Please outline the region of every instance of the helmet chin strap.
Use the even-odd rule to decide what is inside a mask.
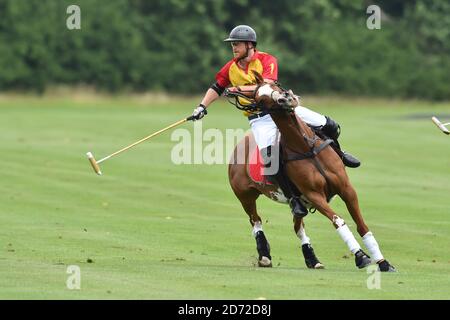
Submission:
[[[246,53],[245,56],[242,57],[238,59],[238,62],[240,62],[245,59],[249,56],[249,53],[250,49],[254,48],[255,47],[250,48],[248,44],[248,42],[246,42],[245,45],[246,49]]]

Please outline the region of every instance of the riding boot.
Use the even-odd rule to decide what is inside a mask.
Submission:
[[[268,181],[275,181],[279,186],[288,200],[289,205],[291,209],[292,214],[297,217],[302,218],[308,214],[308,210],[301,202],[299,196],[294,195],[293,189],[289,180],[280,164],[280,168],[278,170],[275,174],[269,174],[264,171],[264,175]],[[270,145],[268,148],[261,149],[261,154],[264,160],[265,168],[266,169],[270,167],[271,147]]]
[[[319,129],[324,135],[333,140],[333,142],[331,145],[335,151],[341,158],[345,166],[353,168],[356,168],[360,166],[360,161],[349,153],[342,151],[339,143],[338,138],[340,134],[340,125],[335,122],[334,120],[327,116],[325,116],[326,120],[326,124]]]
[[[281,168],[274,177],[279,186],[288,200],[289,205],[291,209],[292,214],[297,217],[301,218],[305,217],[308,213],[307,209],[302,203],[299,196],[295,195],[292,188],[287,176],[285,174],[283,168]]]

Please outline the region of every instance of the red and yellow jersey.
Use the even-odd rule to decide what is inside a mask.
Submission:
[[[256,51],[248,64],[246,69],[241,68],[237,63],[237,59],[233,59],[226,63],[216,75],[216,81],[221,87],[236,86],[255,85],[256,81],[255,77],[251,71],[254,70],[261,74],[264,79],[268,79],[276,81],[278,80],[278,66],[276,58],[273,56],[264,52]],[[244,105],[248,103],[243,100],[239,100]],[[248,116],[248,112],[244,112],[244,116]]]

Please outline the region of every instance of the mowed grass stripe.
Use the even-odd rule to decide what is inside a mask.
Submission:
[[[344,148],[362,159],[363,167],[348,172],[359,194],[360,204],[368,224],[374,232],[386,256],[400,271],[396,274],[382,275],[381,290],[367,290],[367,271],[355,269],[353,259],[329,223],[318,213],[307,217],[306,227],[318,255],[328,268],[320,271],[307,270],[301,256],[300,244],[292,231],[291,215],[286,207],[261,198],[258,203],[274,260],[274,268],[267,270],[254,267],[257,256],[247,217],[229,187],[226,165],[175,165],[169,160],[173,145],[168,132],[102,164],[104,176],[96,177],[84,154],[91,150],[98,159],[172,123],[188,115],[197,101],[172,100],[150,103],[118,97],[71,101],[57,98],[17,98],[0,100],[2,155],[0,159],[0,223],[4,226],[0,235],[0,298],[7,299],[254,299],[260,297],[271,299],[448,299],[450,281],[447,276],[449,265],[449,230],[450,187],[446,173],[450,163],[449,140],[434,127],[426,114],[449,114],[450,105],[376,100],[311,99],[304,104],[336,119],[343,127],[341,142]],[[248,128],[247,120],[225,103],[217,103],[202,123],[204,129]],[[66,267],[74,264],[80,266],[82,273],[82,290],[74,291],[66,288]],[[341,200],[335,200],[332,205],[347,221],[356,234],[355,227]],[[192,122],[180,127],[194,134]],[[424,115],[410,119],[409,115]]]

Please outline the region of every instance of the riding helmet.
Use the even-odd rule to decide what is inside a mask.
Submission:
[[[246,25],[239,25],[232,29],[230,33],[228,38],[223,41],[227,42],[240,41],[246,42],[250,42],[254,43],[255,46],[257,42],[256,32],[250,26]]]

